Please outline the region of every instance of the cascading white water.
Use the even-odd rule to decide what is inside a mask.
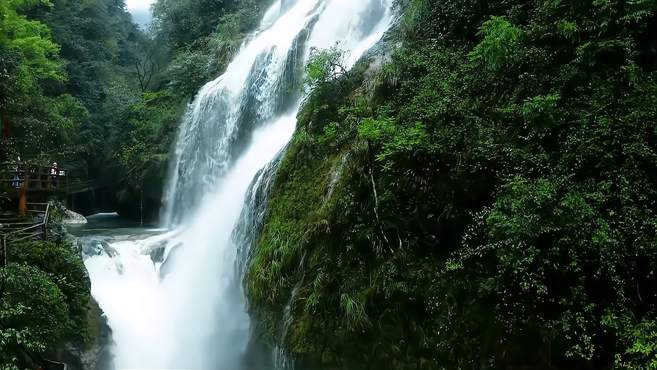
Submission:
[[[166,201],[168,231],[145,239],[113,242],[85,261],[92,280],[92,293],[105,313],[113,333],[116,368],[159,368],[240,369],[248,340],[250,325],[236,264],[238,246],[231,237],[243,208],[247,189],[259,170],[272,160],[292,137],[302,96],[298,93],[304,65],[312,47],[327,48],[336,45],[349,52],[349,66],[378,41],[391,23],[391,0],[278,0],[266,13],[257,31],[250,37],[222,76],[204,86],[190,106],[181,127],[174,155],[174,164]],[[163,252],[162,258],[153,258],[155,249]]]

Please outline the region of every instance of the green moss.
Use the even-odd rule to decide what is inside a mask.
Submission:
[[[362,66],[340,78],[319,83],[299,115],[298,131],[284,159],[270,199],[269,211],[247,280],[254,311],[268,339],[282,344],[311,369],[436,369],[524,368],[573,369],[650,368],[654,362],[654,318],[657,313],[657,294],[652,282],[657,265],[656,190],[657,53],[649,31],[656,20],[653,5],[615,8],[614,2],[556,3],[439,1],[413,0],[400,27],[403,42],[377,72]]]
[[[303,266],[298,266],[301,250],[308,248],[313,234],[321,232],[322,225],[326,224],[332,210],[330,207],[323,207],[331,175],[339,156],[334,154],[324,160],[300,163],[295,160],[305,145],[301,143],[293,144],[280,165],[277,182],[271,193],[272,202],[269,207],[267,221],[260,237],[253,265],[249,273],[249,290],[253,299],[257,302],[261,302],[279,307],[284,306],[291,287],[290,281],[298,279]]]

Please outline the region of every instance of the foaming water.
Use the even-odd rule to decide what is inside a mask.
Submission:
[[[207,369],[242,370],[250,328],[237,260],[238,244],[231,236],[240,219],[249,186],[258,172],[277,156],[292,137],[302,96],[298,87],[311,47],[326,48],[337,44],[349,52],[349,67],[379,40],[391,22],[391,0],[296,0],[275,3],[265,14],[260,26],[243,46],[224,74],[201,89],[184,117],[175,150],[169,188],[166,198],[168,231],[144,239],[112,241],[92,248],[85,263],[92,279],[92,293],[105,313],[113,333],[116,368]]]

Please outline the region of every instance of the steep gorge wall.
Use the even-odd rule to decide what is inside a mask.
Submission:
[[[654,361],[655,351],[637,349],[654,342],[657,292],[649,282],[656,264],[657,141],[654,134],[657,56],[651,36],[657,17],[655,5],[586,1],[581,3],[502,1],[489,2],[412,0],[398,29],[387,40],[392,47],[385,57],[362,63],[346,75],[319,86],[304,105],[294,137],[280,163],[245,281],[252,310],[267,341],[281,345],[304,368],[348,369],[523,368],[569,369],[643,368]]]

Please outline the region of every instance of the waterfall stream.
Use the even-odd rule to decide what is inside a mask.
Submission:
[[[278,0],[268,9],[256,31],[248,38],[223,75],[202,87],[183,118],[175,148],[169,186],[166,195],[164,229],[149,233],[147,237],[113,239],[86,247],[86,265],[92,281],[92,293],[107,317],[112,332],[114,361],[116,369],[244,369],[244,358],[250,334],[250,324],[242,285],[244,256],[248,256],[252,238],[264,214],[263,205],[275,171],[275,161],[293,134],[303,95],[298,87],[303,79],[303,69],[312,48],[327,48],[336,45],[347,51],[349,68],[380,39],[392,21],[392,0]]]

